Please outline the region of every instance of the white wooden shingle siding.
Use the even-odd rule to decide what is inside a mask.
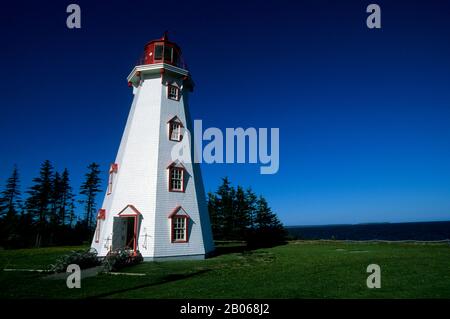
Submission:
[[[138,229],[138,239],[137,248],[146,260],[170,258],[202,258],[214,248],[205,195],[199,164],[183,163],[185,170],[185,192],[169,192],[167,167],[171,162],[171,152],[173,145],[179,142],[169,140],[168,131],[168,121],[176,115],[189,131],[193,132],[191,119],[188,110],[188,90],[183,87],[182,74],[170,73],[142,72],[140,80],[133,88],[134,98],[115,162],[119,169],[114,177],[111,194],[106,194],[101,208],[106,209],[106,217],[100,228],[100,239],[98,243],[93,238],[92,247],[96,249],[100,256],[105,256],[111,248],[113,236],[113,221],[117,214],[128,205],[133,205],[142,215]],[[189,214],[188,243],[173,243],[171,239],[171,220],[168,216],[179,205]],[[171,84],[174,80],[180,89],[180,101],[171,100],[167,96],[167,80]],[[193,160],[193,136],[189,135],[191,142],[191,157]],[[183,139],[187,137],[183,131]]]

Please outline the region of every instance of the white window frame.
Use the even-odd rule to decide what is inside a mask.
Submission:
[[[187,225],[188,219],[185,217],[174,216],[172,222],[172,233],[173,231],[172,238],[173,242],[186,242],[187,240]]]
[[[181,131],[182,127],[181,123],[176,121],[173,121],[169,123],[170,127],[169,130],[170,136],[170,140],[175,141],[181,141],[181,135],[182,137]]]
[[[170,191],[181,192],[185,191],[184,190],[184,169],[179,167],[171,167],[169,171],[170,176],[169,177],[169,181],[170,185],[169,186]],[[173,186],[175,185],[176,187]]]

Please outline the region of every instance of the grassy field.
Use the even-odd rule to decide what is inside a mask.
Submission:
[[[240,251],[239,247],[221,247],[222,255],[202,261],[188,261],[145,263],[128,268],[123,272],[144,273],[146,276],[132,276],[101,274],[94,277],[83,279],[81,289],[68,289],[64,280],[48,280],[45,274],[29,272],[0,272],[0,298],[216,298],[450,298],[450,246],[442,244],[404,244],[372,243],[312,242],[297,241],[278,247],[248,251]],[[0,251],[0,268],[42,269],[60,255],[80,247],[49,248]],[[380,265],[382,287],[378,289],[368,289],[366,285],[366,266],[373,263]]]

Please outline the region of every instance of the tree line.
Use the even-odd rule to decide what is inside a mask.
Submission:
[[[215,193],[208,193],[208,209],[210,217],[214,240],[235,240],[246,241],[248,246],[255,247],[260,247],[276,245],[285,241],[286,235],[285,229],[275,213],[271,209],[263,196],[257,196],[250,187],[245,190],[242,186],[233,187],[227,177],[225,177]]]
[[[50,161],[46,160],[41,164],[38,176],[32,179],[32,185],[25,191],[26,199],[22,197],[18,167],[14,167],[11,175],[7,180],[4,189],[0,194],[0,247],[11,248],[38,247],[54,245],[75,245],[91,240],[96,224],[96,198],[101,189],[100,169],[98,163],[92,163],[88,165],[84,180],[76,197],[71,184],[69,171],[65,169],[61,172],[56,171]],[[269,246],[283,242],[286,234],[284,227],[270,207],[263,196],[258,196],[249,188],[245,190],[242,186],[233,187],[227,178],[223,178],[222,183],[215,193],[208,193],[208,207],[214,240],[235,240],[246,241],[249,246]],[[75,213],[77,205],[81,205],[83,213],[80,217]]]
[[[32,181],[32,185],[27,189],[25,200],[22,195],[18,168],[14,167],[11,175],[7,180],[4,189],[0,194],[0,246],[9,248],[30,247],[39,247],[51,245],[65,245],[80,244],[84,241],[90,240],[95,226],[96,196],[101,190],[101,183],[99,166],[96,162],[88,165],[84,180],[80,188],[78,200],[75,195],[71,184],[69,171],[65,169],[61,172],[56,171],[50,161],[46,160],[41,165],[39,173]],[[78,203],[84,208],[84,216],[78,216],[75,212]]]

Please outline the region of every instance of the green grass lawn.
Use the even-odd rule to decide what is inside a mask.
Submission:
[[[130,276],[102,274],[82,280],[81,289],[68,289],[64,280],[50,280],[45,278],[45,274],[22,272],[0,272],[0,298],[450,298],[450,246],[442,244],[398,244],[376,243],[308,242],[297,241],[281,246],[244,252],[232,251],[203,261],[185,261],[144,263],[128,268],[123,272],[145,273],[145,276]],[[61,255],[79,247],[48,248],[0,251],[0,268],[18,268],[41,269]],[[366,267],[373,263],[380,265],[382,287],[378,289],[368,289],[366,285]]]

